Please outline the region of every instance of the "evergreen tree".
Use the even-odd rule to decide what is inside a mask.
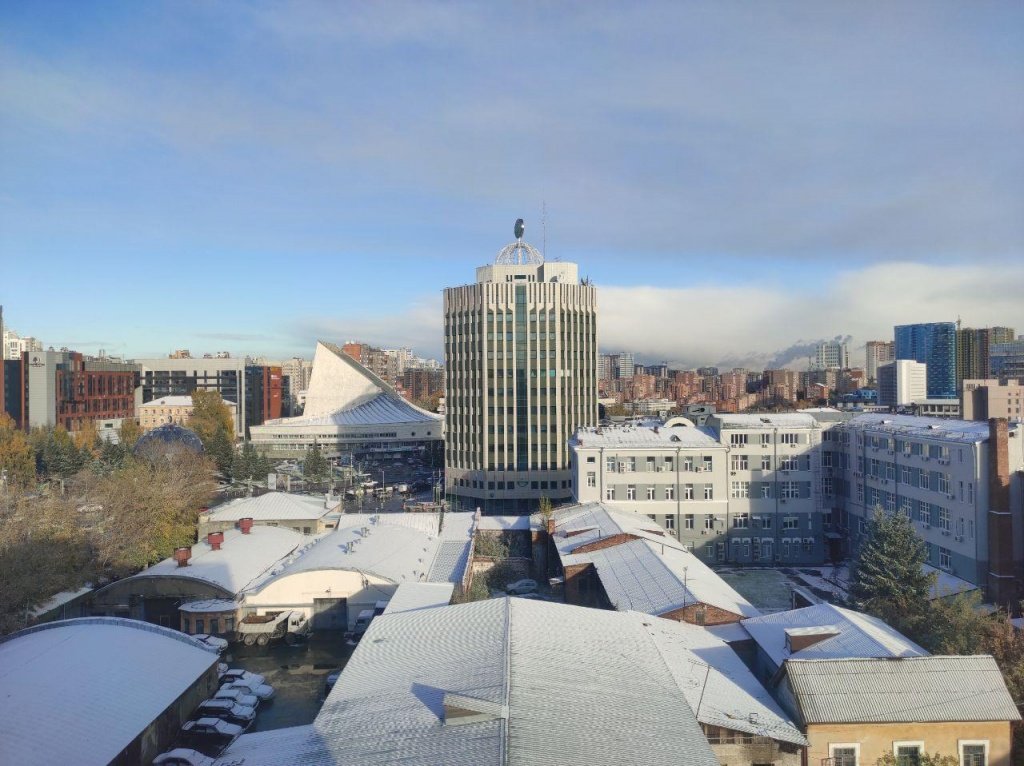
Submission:
[[[926,561],[925,543],[917,535],[909,519],[901,514],[885,514],[880,508],[876,508],[855,560],[851,579],[850,594],[856,607],[876,616],[901,632],[915,634],[921,629],[927,617],[929,595],[936,578],[934,573],[924,573],[923,566]]]
[[[208,440],[204,442],[204,448],[206,455],[213,459],[218,472],[226,478],[231,477],[236,455],[232,437],[222,429],[216,429]]]
[[[328,462],[322,453],[316,441],[314,441],[311,449],[307,451],[303,465],[303,475],[307,478],[313,481],[318,482],[324,481],[328,477],[330,469]]]

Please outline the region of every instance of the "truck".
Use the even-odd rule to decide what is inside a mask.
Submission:
[[[237,627],[235,640],[247,646],[257,645],[266,646],[272,641],[282,639],[289,645],[297,644],[309,635],[311,623],[301,611],[271,611],[263,615],[249,614],[241,619]]]

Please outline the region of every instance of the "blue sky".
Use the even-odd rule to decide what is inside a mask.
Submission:
[[[440,290],[466,281],[509,240],[516,216],[527,219],[527,239],[540,246],[542,203],[547,206],[547,257],[577,261],[600,287],[602,345],[681,363],[760,363],[800,341],[850,334],[857,342],[890,336],[893,323],[963,318],[967,325],[1024,324],[1024,7],[1019,3],[426,3],[32,3],[0,5],[0,297],[9,326],[53,344],[142,356],[182,347],[284,356],[310,354],[316,337],[412,346],[422,354],[440,353]]]

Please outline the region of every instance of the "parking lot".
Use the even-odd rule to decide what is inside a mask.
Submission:
[[[324,638],[316,637],[302,645],[290,647],[282,643],[264,647],[232,645],[223,658],[232,668],[241,668],[264,676],[267,683],[274,687],[276,694],[272,703],[261,705],[250,733],[312,723],[324,700],[324,683],[328,675],[343,668],[353,649],[346,647],[340,634]]]

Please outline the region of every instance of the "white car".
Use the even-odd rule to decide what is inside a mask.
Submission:
[[[195,750],[187,748],[176,748],[156,757],[153,761],[153,766],[214,766],[215,760]]]
[[[259,704],[259,698],[247,689],[242,689],[223,687],[217,691],[213,698],[230,700],[240,705],[256,708]]]
[[[524,579],[511,583],[506,586],[506,592],[510,595],[523,595],[529,593],[536,593],[538,590],[538,585],[536,581],[532,579]]]
[[[273,687],[267,684],[259,683],[246,679],[224,685],[221,689],[236,690],[243,692],[241,693],[254,695],[262,701],[268,701],[273,699],[275,695]]]
[[[228,669],[219,675],[220,684],[234,683],[244,681],[259,684],[263,684],[266,680],[264,676],[241,669],[236,668],[234,669]]]
[[[214,649],[219,653],[223,653],[228,647],[228,641],[219,637],[206,634],[193,634],[192,638],[196,639]]]

